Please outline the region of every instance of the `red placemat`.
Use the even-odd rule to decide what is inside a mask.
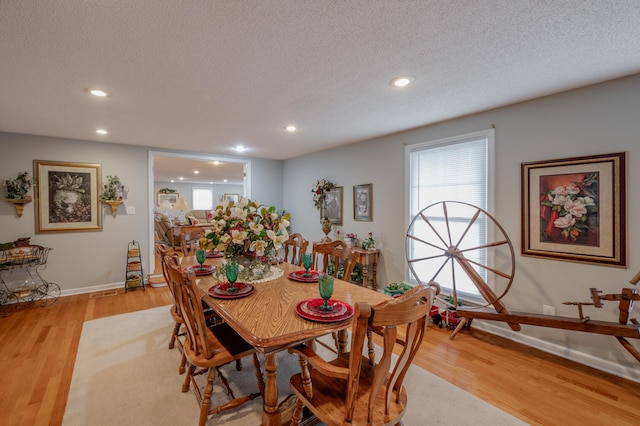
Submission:
[[[245,283],[240,283],[236,282],[233,287],[238,290],[234,292],[229,291],[230,285],[229,282],[218,284],[213,286],[208,289],[208,293],[211,297],[218,298],[229,299],[240,298],[248,296],[254,292],[255,288],[251,284]]]
[[[329,299],[329,305],[333,306],[333,310],[329,311],[322,311],[320,308],[324,303],[322,298],[315,298],[304,300],[298,303],[295,308],[296,313],[303,318],[313,321],[320,322],[339,322],[351,318],[354,312],[353,307],[344,302],[333,299]]]
[[[193,271],[196,276],[208,275],[212,273],[216,268],[215,266],[203,264],[201,270],[199,264],[196,265],[188,266],[187,270],[192,271]]]
[[[301,270],[299,271],[295,271],[288,274],[288,278],[292,279],[292,280],[301,282],[310,283],[318,282],[319,275],[318,271],[311,270],[309,271],[310,277],[304,277],[305,270]]]

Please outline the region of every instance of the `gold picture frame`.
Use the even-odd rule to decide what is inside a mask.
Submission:
[[[101,181],[101,165],[93,163],[79,163],[38,160],[34,160],[36,226],[36,233],[98,231],[102,230],[100,197]]]
[[[627,267],[626,238],[626,152],[523,163],[521,165],[522,255],[621,267]]]

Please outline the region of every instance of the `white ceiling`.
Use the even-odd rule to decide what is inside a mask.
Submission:
[[[511,0],[415,0],[205,0],[93,0],[1,0],[0,5],[0,131],[4,131],[228,155],[232,146],[240,143],[251,148],[244,156],[286,159],[640,72],[640,1],[610,0],[515,1]],[[399,75],[415,75],[415,83],[403,89],[392,88],[388,81]],[[86,87],[107,89],[111,96],[101,99],[87,95]],[[300,130],[290,134],[282,127],[294,123]],[[110,134],[100,137],[94,131],[101,126]]]

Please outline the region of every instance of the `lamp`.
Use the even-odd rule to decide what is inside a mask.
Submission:
[[[184,212],[185,210],[189,210],[190,208],[184,198],[180,197],[179,197],[173,208],[179,210],[180,212],[180,221],[183,222],[185,221]]]
[[[160,208],[164,209],[164,214],[168,216],[169,216],[168,210],[174,209],[170,202],[166,199],[162,201],[159,206]]]

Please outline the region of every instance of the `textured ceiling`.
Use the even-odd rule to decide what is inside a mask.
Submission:
[[[619,0],[505,1],[299,0],[182,0],[47,0],[0,0],[0,130],[3,131],[230,155],[232,145],[243,144],[251,148],[244,155],[276,159],[286,159],[640,72],[640,2]],[[408,74],[416,77],[415,83],[403,89],[393,89],[388,83],[393,77]],[[112,94],[104,100],[88,96],[85,88],[99,86]],[[288,134],[282,127],[294,123],[300,131]],[[99,126],[110,130],[105,137],[94,133]]]

